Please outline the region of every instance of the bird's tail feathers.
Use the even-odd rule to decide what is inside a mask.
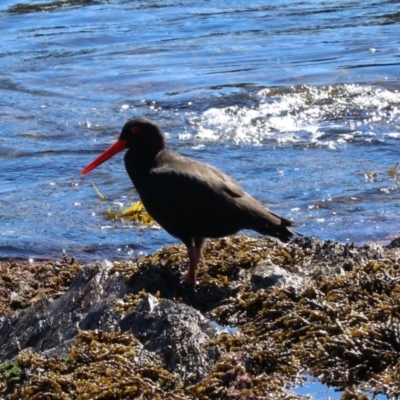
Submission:
[[[292,228],[293,223],[287,219],[281,218],[281,225],[266,225],[259,227],[254,228],[254,230],[263,235],[275,237],[279,239],[283,242],[287,242],[295,235],[301,236],[303,235]]]

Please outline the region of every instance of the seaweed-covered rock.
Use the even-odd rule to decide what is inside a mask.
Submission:
[[[61,261],[38,261],[26,260],[0,261],[0,322],[9,312],[19,309],[23,309],[34,305],[43,298],[48,299],[55,299],[59,297],[67,290],[80,267],[73,259],[69,260],[65,253]]]
[[[342,391],[342,400],[368,400],[375,392],[394,397],[400,395],[398,375],[400,352],[400,253],[397,240],[388,246],[343,244],[332,241],[321,242],[314,238],[299,238],[285,245],[263,238],[237,236],[207,241],[198,273],[199,285],[192,287],[180,283],[187,261],[185,246],[167,246],[151,255],[114,263],[106,262],[81,267],[73,263],[38,262],[34,267],[28,263],[0,263],[0,295],[4,301],[0,323],[0,396],[12,399],[39,399],[44,398],[85,399],[101,398],[120,399],[264,399],[299,399],[287,390],[302,379],[305,372]],[[208,320],[220,325],[229,325],[230,329],[215,328]],[[28,277],[24,283],[17,277]]]

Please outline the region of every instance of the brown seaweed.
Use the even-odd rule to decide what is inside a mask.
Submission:
[[[321,242],[311,238],[297,239],[287,245],[264,239],[237,236],[209,241],[205,247],[198,275],[199,285],[192,289],[180,284],[181,275],[186,268],[186,253],[183,245],[168,246],[151,255],[114,263],[109,274],[122,274],[131,291],[115,301],[115,309],[125,316],[150,293],[160,299],[167,299],[188,304],[220,324],[239,327],[239,333],[222,333],[202,345],[203,350],[219,348],[218,356],[204,378],[188,386],[175,372],[166,370],[161,360],[151,360],[146,365],[134,362],[142,344],[129,333],[92,331],[81,332],[66,360],[47,357],[24,349],[13,362],[0,366],[0,391],[11,399],[59,398],[72,399],[99,398],[244,399],[281,399],[298,398],[287,389],[302,380],[302,371],[317,376],[321,381],[342,391],[342,400],[353,399],[358,400],[371,399],[374,393],[383,393],[389,396],[400,396],[400,344],[400,239],[394,240],[390,246],[341,244],[333,241]],[[66,287],[78,265],[65,263],[62,275],[53,263],[44,263],[33,267],[29,264],[1,263],[3,298],[9,297],[3,308],[3,314],[32,302],[35,296],[59,296]],[[15,276],[25,276],[19,270],[26,266],[26,274],[41,277],[42,287],[19,285]],[[286,280],[284,273],[273,282],[262,274],[271,267],[281,268],[292,279]],[[11,289],[27,303],[11,303]],[[257,290],[254,284],[257,275]]]

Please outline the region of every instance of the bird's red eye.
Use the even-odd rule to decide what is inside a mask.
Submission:
[[[140,132],[140,130],[141,130],[139,126],[134,126],[131,128],[131,132],[135,134]]]

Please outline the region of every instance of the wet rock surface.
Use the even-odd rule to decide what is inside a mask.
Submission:
[[[120,327],[122,331],[130,331],[143,344],[144,348],[159,355],[166,369],[178,373],[186,384],[197,382],[206,376],[210,363],[219,357],[219,352],[217,346],[211,346],[205,351],[201,345],[208,343],[210,339],[218,336],[220,331],[192,307],[169,300],[160,300],[149,294],[147,298],[142,300],[140,304],[136,307],[121,320]]]
[[[99,329],[107,331],[115,331],[122,316],[114,310],[113,303],[116,298],[123,296],[126,291],[126,287],[123,277],[115,275],[109,277],[108,272],[112,264],[106,261],[102,263],[85,266],[79,270],[65,294],[56,299],[43,298],[34,306],[6,316],[3,321],[0,328],[0,360],[6,360],[14,357],[23,349],[30,348],[39,352],[45,352],[50,351],[54,355],[64,356],[69,349],[67,343],[78,335],[78,329],[88,330]]]
[[[369,399],[374,392],[392,396],[400,394],[398,375],[400,348],[400,240],[396,239],[387,247],[376,244],[358,246],[331,241],[321,242],[313,238],[302,238],[285,245],[261,238],[237,237],[208,241],[198,273],[199,286],[193,287],[180,283],[187,266],[186,252],[183,246],[168,246],[149,256],[112,263],[107,261],[81,266],[73,260],[49,261],[38,263],[0,261],[0,394],[6,399],[63,398],[67,399],[122,398],[165,399],[287,399],[300,397],[290,393],[290,386],[300,382],[304,371],[343,391],[342,399]],[[237,331],[223,327],[236,327]]]

